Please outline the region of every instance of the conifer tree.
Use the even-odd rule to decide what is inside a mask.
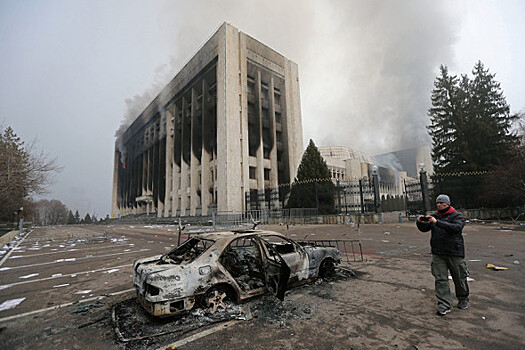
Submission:
[[[475,66],[472,72],[474,79],[469,79],[467,75],[462,75],[460,79],[449,74],[446,66],[440,66],[440,76],[436,78],[431,96],[432,107],[428,111],[431,123],[428,129],[433,142],[432,155],[435,171],[443,173],[488,170],[496,166],[508,157],[510,149],[517,139],[510,131],[511,124],[516,117],[510,115],[510,110],[499,84],[480,61]]]
[[[335,186],[331,180],[330,171],[327,166],[318,149],[311,139],[304,153],[297,172],[297,176],[292,187],[288,207],[293,208],[318,208],[320,214],[326,214],[335,212],[334,199]]]
[[[75,224],[77,223],[75,217],[72,212],[73,211],[69,210],[67,223],[68,225]]]

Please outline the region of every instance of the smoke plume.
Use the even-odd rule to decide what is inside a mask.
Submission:
[[[171,77],[190,59],[224,21],[228,22],[299,64],[304,140],[314,139],[319,146],[343,145],[372,154],[421,145],[430,141],[425,127],[428,123],[427,111],[430,105],[430,92],[440,64],[452,64],[452,52],[457,26],[447,2],[424,0],[383,1],[297,0],[238,1],[234,0],[216,1],[195,0],[190,2],[182,1],[165,1],[159,8],[159,23],[166,35],[165,41],[175,55],[170,59]],[[145,102],[151,101],[167,81],[162,84],[155,84],[143,93],[126,100],[127,111],[121,127],[117,132],[117,138],[144,107]]]

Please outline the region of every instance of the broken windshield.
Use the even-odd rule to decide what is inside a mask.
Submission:
[[[207,240],[198,238],[192,238],[185,242],[165,255],[161,256],[161,263],[173,263],[177,264],[188,263],[192,262],[210,247],[212,246],[215,241],[211,240]]]

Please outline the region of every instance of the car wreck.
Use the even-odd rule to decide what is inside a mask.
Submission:
[[[336,247],[324,246],[294,241],[277,232],[254,230],[235,231],[208,233],[192,237],[166,254],[135,260],[133,267],[134,275],[133,279],[139,302],[149,314],[156,316],[174,316],[187,312],[197,306],[207,307],[212,314],[219,308],[226,308],[225,301],[230,300],[239,302],[266,293],[271,293],[283,301],[286,289],[322,277],[329,276],[334,273],[335,265],[341,263],[341,253]]]

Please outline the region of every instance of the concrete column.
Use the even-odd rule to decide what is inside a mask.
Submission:
[[[117,204],[118,195],[117,188],[118,188],[117,184],[119,179],[118,176],[118,170],[120,159],[118,152],[115,149],[114,155],[114,159],[113,180],[112,205],[112,218],[116,218],[120,216],[120,209]]]
[[[188,189],[190,185],[188,178],[191,169],[188,165],[184,160],[184,144],[183,139],[188,138],[191,140],[191,134],[186,136],[185,128],[186,118],[191,118],[191,114],[187,116],[187,101],[183,96],[182,101],[182,121],[181,130],[182,128],[181,137],[181,190],[180,188],[181,201],[180,216],[187,216],[187,210],[191,207],[188,198]],[[191,141],[189,146],[191,147]]]
[[[250,164],[249,159],[249,138],[248,115],[247,80],[247,70],[246,35],[240,32],[240,43],[239,48],[240,52],[239,56],[240,58],[240,62],[244,62],[244,64],[240,64],[239,76],[240,92],[240,98],[241,138],[241,178],[242,184],[241,188],[242,202],[242,211],[246,211],[245,194],[250,189],[249,168]]]
[[[196,150],[194,148],[194,136],[196,132],[198,132],[195,128],[196,124],[195,119],[196,119],[197,101],[197,92],[193,87],[191,90],[191,127],[190,150],[191,148],[190,156],[191,160],[190,173],[190,215],[195,217],[196,213],[197,207],[200,207],[200,201],[198,196],[197,191],[200,185],[200,180],[198,175],[200,167],[199,161],[195,154]]]
[[[168,217],[172,215],[173,207],[173,183],[171,180],[173,176],[173,156],[174,134],[174,113],[173,115],[174,106],[170,106],[165,112],[166,116],[166,155],[165,153],[166,160],[166,168],[165,177],[166,181],[165,192],[165,197],[164,216]]]
[[[264,157],[263,150],[264,146],[263,137],[263,130],[262,107],[262,98],[261,77],[261,73],[258,69],[256,80],[256,98],[258,101],[258,106],[257,110],[259,123],[259,130],[258,130],[260,142],[257,151],[257,165],[256,169],[257,177],[257,188],[260,193],[264,192],[264,167],[263,163]]]
[[[175,144],[178,143],[177,149],[180,151],[181,150],[182,142],[180,135],[177,128],[181,127],[181,120],[179,120],[182,111],[176,104],[174,107],[174,140],[173,144],[174,150],[174,157],[172,167],[173,165],[173,176],[172,180],[173,186],[173,204],[172,215],[178,217],[180,214],[180,210],[181,176],[180,177],[181,167],[177,164],[176,159],[181,159],[181,154],[175,154]]]
[[[271,167],[270,168],[270,181],[272,190],[278,191],[278,170],[277,153],[276,134],[275,111],[274,86],[274,79],[272,75],[269,86],[269,105],[270,123],[270,127],[272,134],[273,142],[271,147],[270,158]],[[272,202],[271,207],[276,209],[279,205],[279,201],[277,196],[276,199]]]
[[[290,174],[290,182],[292,182],[296,175],[304,150],[302,136],[303,135],[300,102],[300,98],[298,68],[297,64],[289,60],[285,59],[285,83],[286,105],[286,126],[288,143],[288,147]]]
[[[241,132],[239,116],[239,95],[240,91],[239,80],[239,31],[229,24],[224,24],[219,31],[218,46],[217,81],[217,98],[218,102],[217,109],[217,167],[218,211],[240,211],[243,207],[242,181],[240,176],[241,172]]]
[[[211,167],[211,155],[206,150],[205,143],[210,141],[205,136],[214,134],[209,131],[210,125],[205,125],[206,116],[209,112],[207,110],[207,103],[209,96],[209,86],[205,78],[202,83],[202,102],[201,106],[202,112],[202,144],[201,171],[201,193],[202,211],[202,215],[208,215],[208,207],[211,203],[212,196],[209,190],[213,183]]]

